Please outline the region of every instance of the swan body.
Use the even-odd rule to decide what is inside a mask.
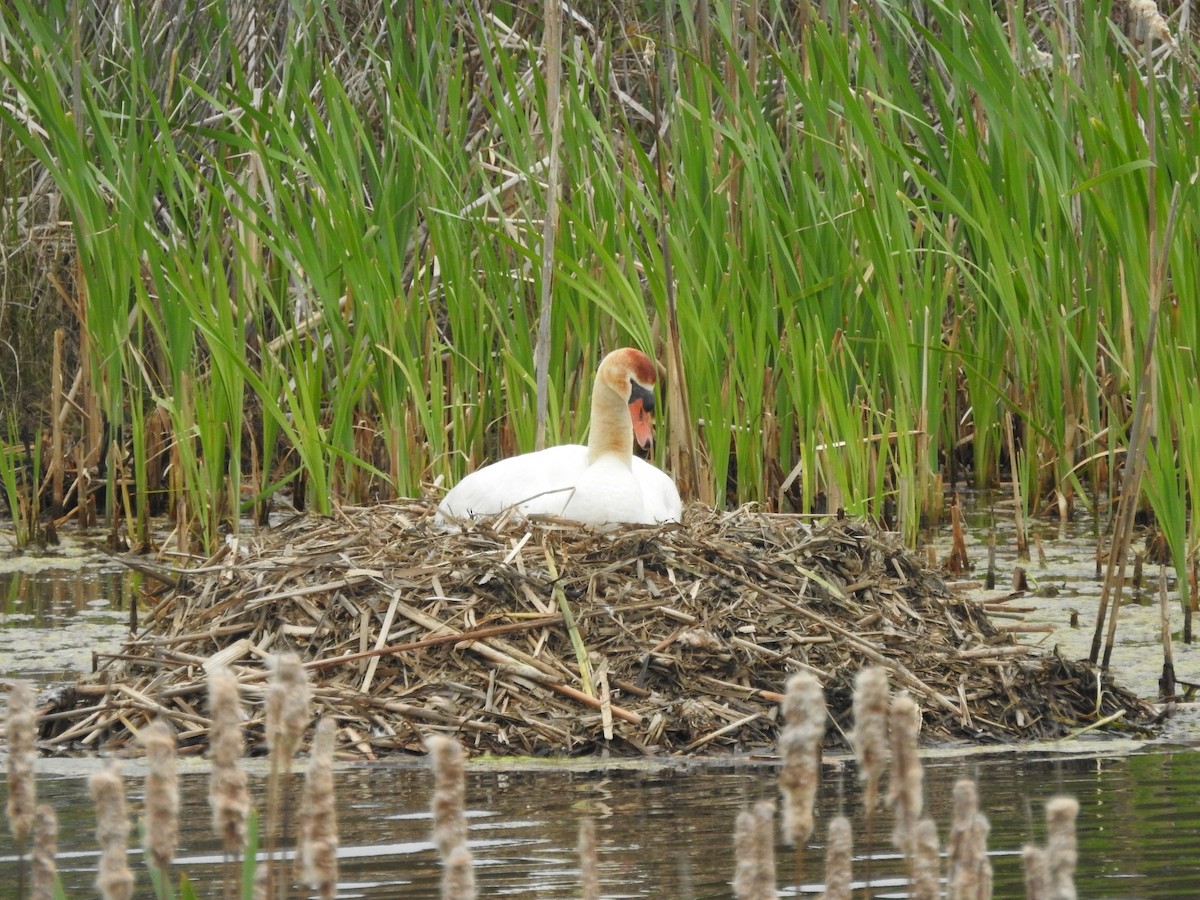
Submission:
[[[513,507],[523,515],[551,515],[593,526],[610,527],[620,523],[655,524],[680,521],[683,506],[675,483],[666,473],[632,454],[633,439],[647,447],[652,435],[649,415],[653,412],[655,371],[652,361],[638,350],[627,348],[611,352],[600,364],[593,390],[589,443],[561,445],[513,457],[490,464],[466,476],[441,500],[436,517],[441,523],[498,514]]]

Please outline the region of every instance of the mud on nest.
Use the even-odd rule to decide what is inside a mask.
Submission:
[[[182,745],[198,753],[207,742],[206,667],[229,664],[242,684],[252,738],[260,739],[267,656],[293,649],[306,661],[318,712],[337,716],[340,749],[368,757],[403,751],[423,753],[422,735],[432,730],[457,732],[473,753],[537,755],[583,754],[606,748],[617,754],[743,753],[774,748],[783,683],[791,672],[808,669],[824,683],[833,724],[828,740],[838,746],[850,732],[853,677],[868,663],[887,667],[893,688],[908,690],[921,706],[925,741],[1052,739],[1116,714],[1123,727],[1149,724],[1154,709],[1127,692],[1098,681],[1092,668],[1021,644],[994,626],[978,603],[959,597],[890,535],[858,522],[689,507],[683,526],[641,527],[594,535],[557,522],[495,521],[447,535],[432,524],[430,504],[413,501],[297,518],[253,538],[242,538],[196,569],[161,577],[175,586],[157,598],[136,635],[93,676],[56,696],[42,739],[60,747],[118,748],[156,714],[173,719]]]

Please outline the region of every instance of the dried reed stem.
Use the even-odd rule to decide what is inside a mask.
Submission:
[[[889,780],[887,799],[893,810],[895,822],[892,838],[893,844],[904,853],[911,870],[914,861],[914,842],[917,824],[923,811],[923,770],[918,754],[918,739],[919,709],[908,693],[900,693],[893,699],[889,714],[892,767]]]
[[[106,769],[91,775],[89,779],[90,793],[96,809],[96,836],[101,852],[95,884],[103,900],[130,900],[133,896],[134,877],[127,864],[127,848],[131,825],[126,808],[124,786],[119,762],[114,761]]]
[[[1049,900],[1049,881],[1046,851],[1041,848],[1030,844],[1024,846],[1022,850],[1026,900]]]
[[[338,840],[333,775],[333,762],[336,728],[334,718],[324,716],[316,726],[304,787],[301,816],[302,824],[298,855],[303,883],[315,890],[323,900],[331,900],[335,896],[338,875],[337,852]]]
[[[30,686],[22,682],[14,682],[9,689],[6,729],[8,749],[8,795],[6,809],[10,829],[15,839],[19,856],[24,857],[33,824],[36,805],[36,781],[34,771],[34,763],[36,756],[36,716],[34,695]]]
[[[810,673],[797,673],[788,679],[782,704],[785,726],[780,733],[779,745],[782,764],[779,776],[779,785],[783,798],[783,837],[788,844],[802,850],[812,833],[814,825],[814,802],[820,779],[821,746],[825,735],[826,703],[821,683]]]
[[[1049,900],[1076,900],[1077,896],[1074,879],[1077,862],[1077,845],[1075,823],[1080,804],[1072,797],[1060,797],[1051,798],[1046,804],[1048,895]]]
[[[30,900],[54,900],[57,875],[56,862],[58,827],[56,815],[52,807],[46,804],[39,804],[35,810],[32,830]]]
[[[212,770],[210,778],[209,801],[212,812],[214,833],[222,840],[225,854],[228,858],[240,853],[245,844],[247,819],[250,807],[246,775],[239,763],[243,751],[242,714],[236,678],[228,669],[220,668],[209,674],[209,703],[211,720],[210,743]]]
[[[452,738],[435,733],[424,740],[431,757],[435,784],[432,801],[434,827],[433,838],[443,862],[443,873],[441,890],[442,900],[472,900],[476,895],[472,858],[467,845],[467,829],[464,811],[465,801],[465,757],[460,744]]]
[[[600,893],[598,857],[596,838],[596,825],[593,819],[587,818],[580,821],[578,840],[578,851],[580,860],[581,880],[581,889],[580,894],[581,900],[599,900]]]
[[[141,731],[140,740],[145,749],[149,767],[145,781],[145,810],[146,824],[144,838],[144,847],[148,864],[166,877],[178,843],[179,792],[176,765],[176,743],[174,731],[166,721],[156,720]]]
[[[853,843],[851,822],[844,816],[838,815],[831,820],[828,827],[825,863],[825,890],[823,896],[824,900],[852,900],[852,878]]]

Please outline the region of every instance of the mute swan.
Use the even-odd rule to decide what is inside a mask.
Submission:
[[[681,500],[675,484],[667,474],[632,453],[633,438],[644,448],[651,440],[656,373],[653,362],[639,350],[626,348],[613,351],[601,361],[594,384],[588,445],[560,445],[498,461],[469,474],[442,499],[437,512],[437,522],[494,515],[514,506],[524,515],[548,514],[595,526],[609,526],[619,523],[656,524],[681,520]]]

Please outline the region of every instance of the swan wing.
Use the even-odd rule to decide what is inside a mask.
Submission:
[[[682,503],[678,489],[672,478],[660,469],[639,457],[633,457],[632,462],[632,469],[641,489],[646,523],[657,524],[682,521]]]
[[[541,451],[523,454],[495,462],[479,469],[463,478],[442,500],[438,508],[438,521],[450,519],[470,519],[498,514],[515,506],[525,515],[545,514],[562,515],[582,474],[588,468],[587,447],[572,444],[554,446]]]

